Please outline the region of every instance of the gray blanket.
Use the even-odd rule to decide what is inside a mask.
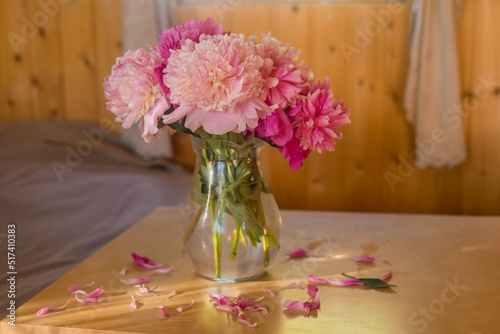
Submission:
[[[6,283],[7,273],[7,225],[15,224],[15,264],[16,278],[15,299],[17,308],[55,280],[160,205],[180,205],[186,200],[191,178],[190,174],[165,161],[146,161],[136,156],[121,144],[119,136],[103,129],[83,122],[48,122],[14,123],[0,127],[0,271],[1,278],[0,299],[0,320],[6,316],[8,287]]]

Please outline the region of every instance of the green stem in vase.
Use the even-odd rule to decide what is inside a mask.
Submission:
[[[231,257],[235,260],[237,253],[237,247],[239,239],[240,234],[240,230],[241,228],[239,224],[237,222],[236,224],[235,233],[234,233],[232,249],[231,253]]]
[[[278,240],[275,235],[270,228],[267,227],[267,225],[261,199],[260,197],[256,202],[257,202],[257,216],[259,217],[259,221],[261,221],[262,225],[264,228],[266,233],[265,237],[269,237],[271,241],[274,245],[277,250],[281,249],[280,248],[280,244]]]
[[[217,204],[218,205],[214,206],[214,198],[210,195],[210,202],[212,222],[213,241],[214,251],[215,270],[217,278],[220,278],[221,258],[221,247],[222,235],[219,226],[221,222],[220,219],[219,205],[220,199],[217,200]]]

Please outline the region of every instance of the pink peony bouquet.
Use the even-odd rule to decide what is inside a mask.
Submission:
[[[136,122],[141,129],[143,138],[148,142],[155,137],[161,128],[188,133],[197,137],[226,138],[242,138],[257,137],[278,148],[292,169],[298,169],[311,151],[335,151],[335,139],[342,138],[339,127],[349,123],[349,111],[342,100],[334,101],[328,78],[315,83],[309,66],[299,59],[299,51],[267,35],[263,35],[259,42],[255,36],[247,38],[239,34],[223,32],[221,24],[217,24],[210,18],[205,21],[190,21],[164,31],[157,46],[151,46],[148,51],[142,49],[127,51],[112,68],[112,73],[105,79],[104,88],[108,109],[116,115],[116,119],[126,129]]]

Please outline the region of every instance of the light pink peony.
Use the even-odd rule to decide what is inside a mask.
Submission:
[[[155,69],[155,77],[166,97],[169,98],[170,94],[170,90],[163,84],[163,72],[167,64],[172,50],[180,49],[182,40],[189,39],[199,43],[199,37],[203,34],[214,35],[223,34],[221,23],[216,24],[211,17],[205,21],[197,20],[189,20],[184,23],[172,28],[164,30],[160,36],[160,40],[158,44],[158,48],[161,53],[163,60],[162,64]]]
[[[256,128],[260,119],[264,118],[274,111],[260,97],[263,85],[263,80],[260,70],[264,63],[263,59],[256,54],[255,45],[253,41],[245,39],[243,35],[229,34],[231,35],[201,35],[199,44],[189,39],[182,41],[180,50],[172,50],[168,64],[164,72],[164,83],[171,91],[170,99],[172,103],[179,105],[177,109],[162,119],[165,124],[170,124],[179,120],[186,116],[185,126],[193,131],[201,127],[210,134],[222,134],[232,131],[238,133]]]
[[[300,147],[304,150],[316,150],[320,153],[325,150],[331,151],[335,151],[335,144],[334,139],[339,139],[343,136],[337,128],[350,123],[349,117],[350,113],[349,109],[344,107],[344,103],[342,100],[334,102],[332,93],[329,89],[329,81],[326,77],[323,83],[319,81],[308,94],[298,110],[293,122],[294,129],[296,128],[295,135],[300,141]]]
[[[108,101],[106,104],[108,110],[112,112],[117,116],[116,120],[122,123],[123,128],[129,128],[134,123],[140,122],[142,134],[145,139],[149,139],[158,132],[158,120],[165,110],[169,108],[170,104],[163,95],[161,90],[154,77],[154,70],[161,62],[161,56],[159,52],[156,48],[152,48],[150,54],[142,48],[126,52],[124,56],[117,59],[117,63],[112,67],[112,73],[104,80],[104,93]]]

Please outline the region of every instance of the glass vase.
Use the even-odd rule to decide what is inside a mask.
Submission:
[[[254,279],[264,274],[268,265],[273,261],[279,249],[281,240],[281,218],[276,202],[263,173],[260,160],[260,152],[264,142],[256,138],[247,139],[241,144],[226,140],[199,138],[191,136],[192,144],[197,157],[192,183],[185,210],[184,221],[184,243],[186,251],[192,262],[198,275],[213,280],[227,282],[236,282]]]

